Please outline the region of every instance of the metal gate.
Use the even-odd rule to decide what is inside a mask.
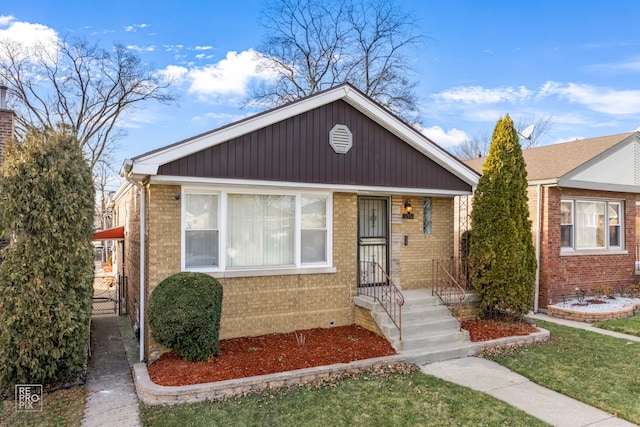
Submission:
[[[358,200],[358,246],[359,286],[368,286],[385,283],[387,282],[386,274],[381,274],[388,271],[389,213],[389,207],[388,198],[378,197],[367,197],[361,196]],[[380,274],[363,274],[363,272],[371,270],[369,266],[379,264],[381,272]]]
[[[122,281],[116,279],[113,274],[104,272],[97,270],[94,276],[94,283],[93,290],[94,290],[92,306],[92,314],[120,314],[120,301],[121,297]]]

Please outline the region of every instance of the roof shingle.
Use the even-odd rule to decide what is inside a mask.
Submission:
[[[527,170],[527,177],[529,181],[545,180],[559,178],[592,159],[630,136],[636,132],[628,132],[620,134],[594,138],[578,140],[523,150],[523,154]],[[477,172],[481,174],[486,157],[482,157],[465,161],[466,164]]]

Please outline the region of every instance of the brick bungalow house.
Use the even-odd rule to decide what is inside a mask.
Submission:
[[[220,339],[357,323],[358,308],[353,304],[359,280],[359,262],[365,260],[379,262],[394,282],[405,290],[429,287],[432,258],[450,258],[453,254],[453,197],[471,194],[478,180],[477,173],[351,86],[346,84],[124,161],[121,174],[126,180],[114,197],[114,226],[124,226],[125,242],[121,253],[116,253],[119,273],[128,277],[127,312],[141,329],[141,359],[155,360],[164,349],[155,343],[140,315],[151,292],[164,278],[181,271],[202,271],[219,279],[224,288]]]
[[[597,284],[607,285],[619,290],[635,280],[636,244],[636,205],[640,191],[640,131],[581,140],[523,150],[524,159],[527,165],[529,206],[533,237],[538,259],[538,270],[534,310],[544,309],[550,304],[561,302],[563,297],[572,298],[576,296],[576,287],[585,292]],[[465,163],[481,174],[485,158],[476,158]]]

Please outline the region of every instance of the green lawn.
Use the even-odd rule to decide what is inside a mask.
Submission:
[[[594,326],[604,329],[623,333],[638,336],[640,336],[640,312],[634,315],[634,316],[622,319],[619,319],[596,323]]]
[[[15,403],[13,399],[4,400],[0,408],[0,426],[25,427],[30,427],[34,426],[43,427],[73,427],[80,426],[85,404],[85,387],[77,387],[70,389],[57,391],[53,393],[44,395],[42,401],[43,407],[42,412],[15,412]]]
[[[550,330],[552,338],[548,343],[519,348],[504,354],[487,356],[539,384],[611,413],[615,413],[619,416],[640,425],[640,342],[623,340],[596,333],[540,321],[537,326]]]
[[[319,387],[303,387],[287,390],[273,391],[232,399],[225,402],[208,402],[170,406],[166,407],[141,405],[141,418],[145,426],[319,426],[498,426],[537,426],[546,424],[505,403],[490,396],[417,372],[391,374],[385,377],[361,374],[359,379],[345,379]]]

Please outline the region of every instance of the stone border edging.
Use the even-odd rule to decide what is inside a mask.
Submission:
[[[360,360],[347,363],[329,365],[237,379],[183,386],[164,386],[153,383],[150,379],[146,365],[142,363],[134,364],[133,369],[133,375],[138,397],[142,402],[148,405],[187,403],[193,403],[208,400],[220,400],[231,397],[283,386],[301,385],[315,380],[329,378],[335,374],[355,373],[367,368],[401,363],[405,363],[405,357],[401,355],[393,355],[384,357]]]
[[[550,316],[563,319],[589,323],[625,318],[633,316],[636,311],[640,310],[640,303],[634,303],[625,306],[619,309],[603,312],[589,312],[567,309],[569,308],[563,308],[552,305],[547,305],[547,314]]]
[[[488,341],[477,342],[480,351],[497,348],[512,347],[544,342],[550,340],[550,332],[542,327],[534,326],[540,331],[524,336],[516,336],[506,337]]]
[[[148,405],[170,405],[182,403],[193,403],[208,400],[222,400],[227,398],[284,386],[300,385],[320,379],[326,379],[338,374],[355,373],[364,369],[407,362],[407,358],[401,354],[390,356],[360,360],[347,363],[329,365],[278,373],[230,380],[182,386],[164,386],[153,383],[150,379],[146,364],[138,363],[133,365],[133,378],[137,394],[140,401]],[[549,331],[538,327],[539,332],[524,336],[507,337],[494,340],[473,343],[478,351],[494,348],[517,346],[546,341],[551,337]]]

